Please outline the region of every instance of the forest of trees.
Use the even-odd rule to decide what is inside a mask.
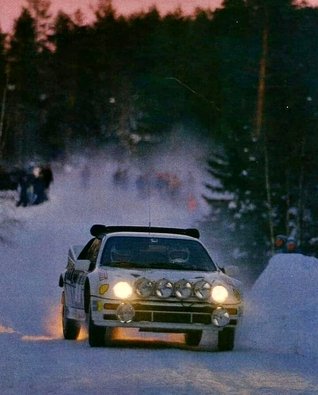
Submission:
[[[126,17],[118,16],[109,0],[99,1],[93,22],[86,24],[80,11],[71,16],[61,12],[52,21],[49,0],[29,0],[16,21],[12,34],[0,34],[0,158],[3,163],[14,160],[21,163],[35,157],[51,160],[65,154],[74,146],[103,146],[115,141],[129,149],[141,139],[163,140],[174,124],[196,125],[194,129],[209,141],[211,154],[208,159],[205,197],[211,207],[211,213],[202,225],[216,238],[226,234],[228,246],[235,244],[239,248],[241,258],[262,264],[272,249],[275,233],[295,234],[305,251],[314,251],[318,230],[318,106],[318,9],[288,0],[224,0],[222,8],[213,11],[200,9],[192,16],[184,16],[180,10],[161,16],[156,8]],[[220,180],[215,188],[214,179]]]

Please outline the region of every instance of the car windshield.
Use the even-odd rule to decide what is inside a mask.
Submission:
[[[128,268],[161,269],[180,270],[203,271],[217,271],[216,267],[211,258],[203,246],[198,242],[194,240],[157,237],[142,237],[120,236],[109,237],[106,243],[103,252],[101,262],[101,266]]]

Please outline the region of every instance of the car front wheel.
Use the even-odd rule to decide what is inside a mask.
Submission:
[[[185,341],[186,345],[191,346],[198,346],[201,340],[202,336],[202,331],[191,331],[186,333],[185,334]]]
[[[105,331],[104,343],[106,346],[110,346],[112,345],[113,335],[113,328],[107,327],[106,326]]]
[[[218,350],[221,351],[229,351],[233,350],[234,346],[235,330],[235,328],[224,328],[222,331],[218,332]]]
[[[92,347],[101,347],[105,345],[105,327],[97,326],[93,322],[91,314],[91,310],[90,309],[88,320],[89,320],[88,325],[88,337],[89,345]]]
[[[65,305],[63,303],[62,312],[62,318],[63,334],[65,339],[70,340],[75,340],[78,338],[80,331],[81,327],[79,323],[77,321],[67,318],[66,313]]]

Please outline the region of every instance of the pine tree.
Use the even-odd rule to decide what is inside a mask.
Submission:
[[[39,77],[38,48],[34,20],[27,9],[23,9],[15,24],[13,36],[10,41],[10,47],[8,51],[8,55],[10,72],[10,85],[14,88],[11,93],[8,103],[8,122],[10,123],[9,130],[8,144],[10,147],[11,153],[15,154],[17,159],[24,160],[35,155],[39,148],[39,108],[40,94]]]
[[[52,15],[50,14],[51,0],[27,0],[27,8],[34,21],[37,42],[40,50],[45,50],[50,46],[49,37],[52,33],[51,24],[51,19]]]
[[[227,0],[224,4],[225,8],[216,13],[216,32],[220,37],[221,71],[222,101],[219,131],[222,144],[222,172],[217,157],[212,153],[209,163],[210,173],[219,180],[227,199],[223,205],[223,216],[227,212],[231,218],[230,227],[242,253],[248,253],[248,257],[261,261],[265,260],[273,242],[275,230],[281,233],[282,218],[288,209],[283,207],[286,203],[286,186],[284,170],[297,169],[298,192],[289,195],[299,201],[299,188],[303,181],[299,167],[295,162],[295,154],[302,158],[298,147],[291,147],[281,131],[281,119],[291,130],[295,130],[290,114],[279,114],[285,97],[299,97],[290,87],[301,89],[301,81],[296,82],[291,80],[287,88],[281,84],[291,75],[293,60],[289,54],[295,43],[290,37],[290,30],[295,13],[290,0],[279,4],[268,1],[254,1],[248,2]],[[213,187],[209,182],[208,189],[213,192]],[[207,196],[213,210],[214,204]],[[290,233],[290,223],[285,223]]]

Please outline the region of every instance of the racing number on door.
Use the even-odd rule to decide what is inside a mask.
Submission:
[[[86,276],[87,276],[86,273],[81,272],[79,273],[78,273],[75,285],[74,292],[74,302],[76,306],[76,307],[83,308],[84,304],[84,287]]]

